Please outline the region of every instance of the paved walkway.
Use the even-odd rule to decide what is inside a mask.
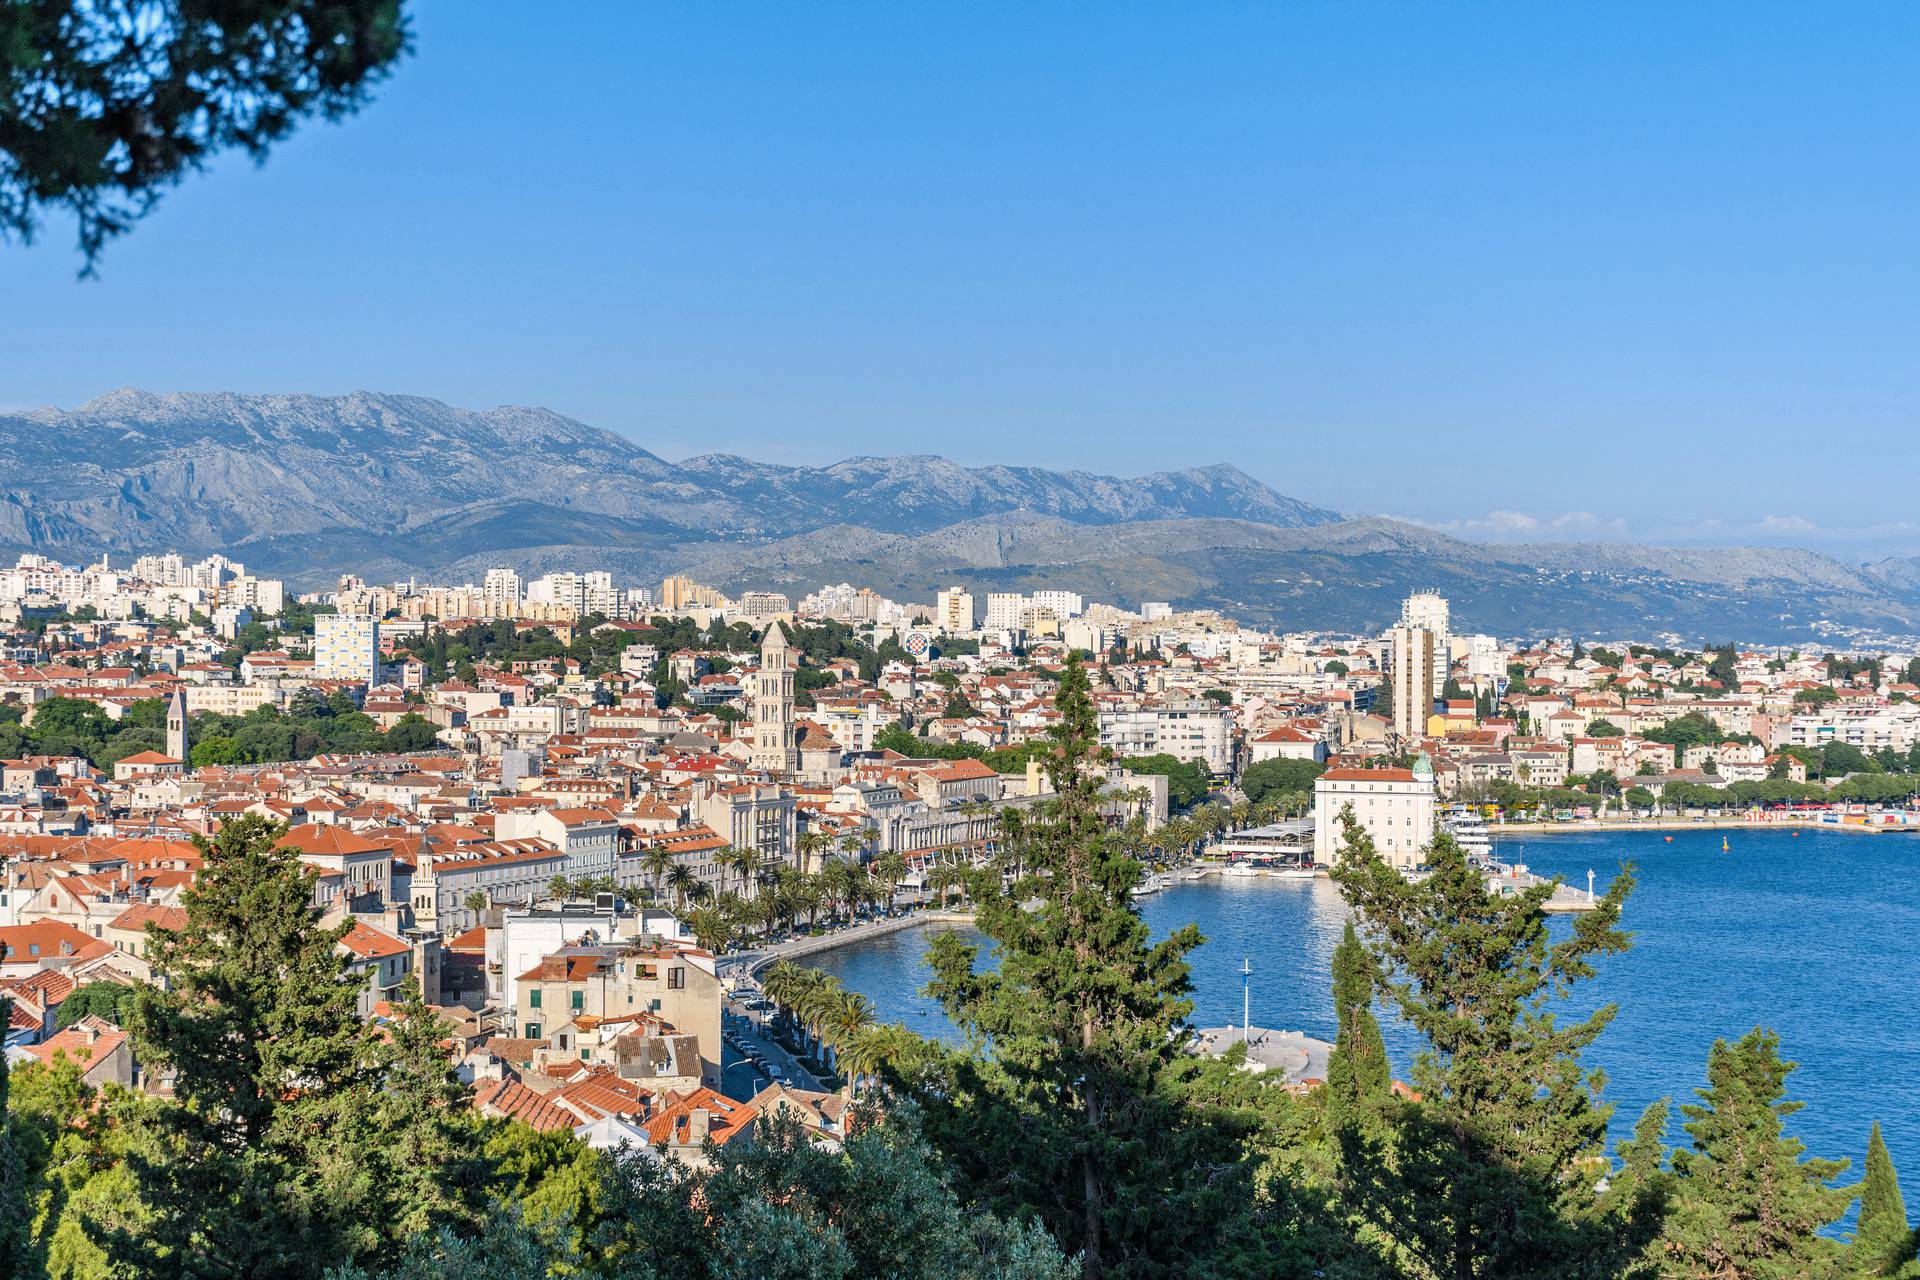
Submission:
[[[752,977],[774,962],[783,959],[796,959],[927,924],[940,923],[965,923],[971,920],[970,912],[929,909],[913,911],[903,916],[866,921],[826,933],[793,938],[761,948],[731,953],[716,960],[720,973]]]

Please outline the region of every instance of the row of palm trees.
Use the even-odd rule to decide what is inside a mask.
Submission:
[[[584,878],[553,877],[547,891],[559,898],[583,898],[602,892],[616,892],[631,905],[670,905],[702,945],[718,953],[753,938],[792,931],[803,917],[810,927],[853,919],[862,908],[884,903],[890,912],[909,867],[903,854],[895,850],[868,857],[868,835],[858,831],[838,835],[808,830],[796,839],[800,867],[771,861],[754,848],[730,845],[715,852],[712,859],[723,874],[711,885],[666,847],[650,846],[639,858],[648,884],[617,886],[611,877]],[[1149,870],[1191,862],[1198,850],[1215,836],[1307,812],[1312,800],[1306,793],[1288,792],[1267,795],[1258,802],[1205,803],[1150,830],[1138,814],[1115,827],[1115,834]],[[964,866],[931,866],[927,880],[946,904],[950,893],[964,889]],[[489,900],[476,890],[464,904],[478,915],[486,909]]]
[[[825,1062],[830,1058],[833,1068],[845,1076],[849,1090],[857,1097],[860,1080],[874,1074],[883,1063],[908,1061],[921,1046],[919,1040],[899,1024],[879,1024],[872,1002],[864,995],[846,990],[837,980],[819,970],[780,960],[763,972],[760,983],[765,996],[778,1007],[781,1017],[807,1052]]]

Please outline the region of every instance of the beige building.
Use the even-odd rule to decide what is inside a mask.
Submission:
[[[795,682],[793,654],[782,626],[776,623],[769,626],[763,641],[760,666],[753,678],[752,708],[754,731],[752,765],[778,775],[793,774],[799,766],[795,729]]]
[[[1392,700],[1390,721],[1394,732],[1405,742],[1423,736],[1439,690],[1434,681],[1438,636],[1426,627],[1395,626],[1389,633],[1389,666]]]
[[[941,590],[936,597],[934,623],[942,632],[952,635],[964,635],[974,630],[975,620],[974,596],[962,587],[954,586]]]
[[[1341,812],[1348,807],[1373,840],[1376,851],[1389,864],[1406,871],[1424,864],[1425,851],[1435,833],[1434,788],[1431,776],[1400,768],[1358,769],[1343,768],[1326,770],[1315,782],[1315,862],[1335,866],[1340,859]]]
[[[574,945],[546,956],[514,980],[516,1037],[546,1041],[567,1028],[589,1040],[589,1050],[597,1044],[599,1024],[648,1014],[698,1042],[701,1081],[710,1087],[719,1086],[721,1061],[721,988],[712,957],[700,949],[668,942],[642,941],[624,944]]]

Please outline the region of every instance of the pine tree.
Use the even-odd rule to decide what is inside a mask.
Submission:
[[[1372,960],[1350,920],[1332,961],[1333,993],[1337,1023],[1335,1042],[1329,1057],[1325,1095],[1329,1126],[1335,1129],[1355,1121],[1389,1095],[1391,1080],[1390,1069],[1380,1029],[1371,1009],[1377,978]]]
[[[468,1105],[468,1093],[456,1077],[444,1045],[446,1022],[425,1003],[417,980],[410,977],[388,1029],[383,1087],[371,1118],[371,1137],[377,1150],[367,1154],[388,1172],[382,1188],[388,1204],[381,1223],[391,1257],[407,1242],[442,1228],[468,1229],[482,1218],[494,1183],[493,1166],[484,1156],[485,1124]]]
[[[1916,1243],[1893,1164],[1883,1139],[1878,1122],[1872,1126],[1859,1193],[1861,1207],[1849,1257],[1850,1268],[1860,1277],[1912,1277],[1920,1274],[1920,1265],[1915,1264]]]
[[[969,876],[977,928],[994,942],[998,968],[977,973],[979,947],[943,933],[931,947],[932,993],[973,1042],[974,1053],[955,1056],[950,1071],[921,1091],[931,1136],[953,1162],[972,1195],[1016,1216],[1038,1215],[1091,1277],[1196,1274],[1196,1257],[1229,1244],[1228,1214],[1245,1211],[1254,1196],[1240,1176],[1240,1151],[1229,1127],[1196,1121],[1184,1103],[1187,1082],[1204,1069],[1183,1047],[1190,986],[1186,957],[1202,940],[1190,925],[1155,946],[1129,895],[1142,870],[1104,820],[1097,724],[1085,670],[1077,659],[1068,661],[1055,699],[1059,717],[1043,762],[1052,792],[1024,819],[1010,818],[1002,830],[998,862]]]
[[[215,840],[195,839],[205,863],[182,901],[187,919],[179,930],[152,929],[149,955],[163,987],[143,989],[133,1022],[136,1045],[149,1071],[170,1077],[177,1104],[158,1111],[156,1122],[170,1159],[131,1161],[147,1201],[162,1210],[150,1237],[122,1242],[146,1275],[272,1280],[318,1276],[326,1264],[365,1254],[380,1241],[379,1185],[394,1172],[365,1159],[366,1119],[372,1109],[381,1052],[356,1013],[357,989],[336,944],[347,926],[321,929],[312,906],[312,879],[293,850],[280,845],[285,827],[249,814],[223,827]]]
[[[1743,1280],[1814,1280],[1837,1272],[1838,1246],[1816,1234],[1846,1213],[1853,1191],[1826,1185],[1847,1167],[1844,1160],[1803,1159],[1804,1144],[1783,1134],[1783,1121],[1803,1104],[1785,1099],[1785,1079],[1794,1066],[1779,1059],[1777,1035],[1757,1028],[1736,1042],[1717,1041],[1709,1054],[1707,1088],[1697,1090],[1702,1102],[1681,1107],[1693,1143],[1673,1152],[1674,1195],[1659,1248],[1663,1276]]]
[[[33,1217],[25,1164],[15,1142],[10,1100],[10,1072],[4,1049],[0,1047],[0,1280],[14,1280],[28,1255]],[[9,1024],[10,1002],[0,996],[0,1034]]]
[[[1615,1013],[1610,1004],[1581,1020],[1560,1020],[1555,1011],[1574,983],[1593,976],[1592,958],[1625,949],[1628,937],[1616,927],[1634,877],[1626,870],[1560,943],[1550,940],[1544,909],[1551,885],[1497,896],[1449,836],[1439,836],[1426,852],[1429,875],[1412,880],[1380,859],[1367,832],[1346,808],[1337,878],[1377,955],[1386,994],[1428,1045],[1413,1065],[1419,1105],[1393,1110],[1383,1148],[1344,1140],[1342,1156],[1352,1210],[1391,1243],[1404,1271],[1457,1279],[1609,1275],[1639,1248],[1617,1221],[1598,1212],[1595,1190],[1604,1161],[1604,1135],[1611,1108],[1597,1098],[1602,1079],[1578,1061]]]

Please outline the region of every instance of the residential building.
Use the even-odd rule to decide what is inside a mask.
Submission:
[[[314,662],[313,675],[320,679],[352,681],[370,685],[378,682],[380,648],[378,619],[370,614],[335,614],[318,614],[315,618]]]
[[[1391,865],[1406,871],[1419,867],[1434,836],[1434,788],[1432,774],[1397,768],[1338,768],[1325,771],[1315,782],[1314,835],[1315,862],[1335,866],[1340,856],[1341,812],[1350,807],[1361,826],[1368,832],[1379,855]]]

